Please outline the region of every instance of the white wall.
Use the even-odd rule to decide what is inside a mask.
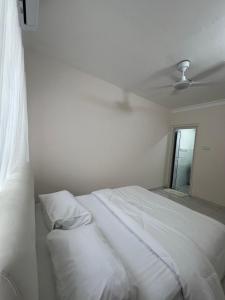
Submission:
[[[197,124],[198,126],[196,141],[196,145],[192,179],[192,195],[223,205],[225,205],[225,105],[220,106],[217,106],[193,110],[175,113],[171,114],[171,125],[173,126]]]
[[[28,97],[29,135],[31,160],[35,177],[36,192],[41,193],[51,192],[61,189],[66,188],[77,194],[83,194],[101,188],[137,184],[149,188],[163,185],[164,168],[169,120],[169,111],[143,98],[130,94],[128,98],[120,88],[101,80],[81,72],[69,66],[51,58],[29,52],[26,56],[26,62]]]

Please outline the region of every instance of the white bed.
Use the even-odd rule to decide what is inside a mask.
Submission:
[[[174,273],[160,260],[156,257],[154,253],[150,251],[125,227],[121,224],[115,216],[109,212],[93,194],[77,197],[77,200],[92,213],[95,221],[103,233],[107,238],[111,246],[117,251],[126,267],[135,277],[138,282],[139,288],[139,300],[148,300],[150,294],[153,300],[178,300],[183,299],[181,292],[181,288]],[[40,300],[56,300],[55,283],[50,259],[46,244],[46,236],[48,231],[44,223],[42,214],[39,203],[36,207],[37,239],[37,244]],[[220,262],[225,268],[225,257],[221,254]],[[165,201],[171,201],[164,198]],[[214,250],[218,253],[217,249]]]
[[[110,243],[124,259],[123,261],[132,273],[136,275],[140,284],[139,288],[140,300],[147,300],[150,292],[155,294],[154,300],[160,299],[173,300],[178,300],[182,299],[180,292],[180,288],[174,276],[163,263],[156,258],[154,254],[145,249],[142,244],[135,239],[133,235],[128,232],[118,221],[111,216],[107,210],[94,201],[93,195],[91,195],[76,197],[84,206],[88,207],[93,214],[97,224],[105,235],[108,234],[107,238]],[[37,245],[38,270],[39,280],[39,290],[40,300],[56,300],[56,290],[55,281],[50,258],[46,243],[46,237],[48,233],[44,220],[40,204],[38,203],[36,207]],[[167,285],[167,289],[161,289],[162,284],[165,280]],[[146,268],[146,261],[151,262],[151,268]],[[137,252],[139,256],[138,263],[137,262]],[[165,295],[162,297],[162,292]]]

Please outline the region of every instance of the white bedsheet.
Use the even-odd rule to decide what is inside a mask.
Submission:
[[[116,189],[112,192],[127,200],[126,202],[145,212],[154,219],[165,224],[174,230],[180,232],[190,239],[193,243],[197,245],[208,258],[211,262],[216,270],[221,280],[225,275],[225,225],[218,222],[217,221],[174,202],[140,187],[136,186],[131,186],[129,187],[124,187]]]
[[[105,235],[108,234],[107,238],[111,246],[115,249],[122,259],[124,264],[128,269],[132,275],[136,277],[139,289],[138,294],[138,300],[149,300],[149,294],[153,295],[153,300],[182,300],[183,298],[180,293],[180,288],[174,276],[162,262],[161,262],[151,253],[128,231],[105,209],[93,195],[77,196],[77,200],[81,202],[93,215],[98,226]],[[56,300],[56,286],[54,273],[52,269],[52,265],[50,255],[47,248],[46,239],[48,232],[44,219],[44,217],[39,202],[36,206],[36,220],[38,272],[39,282],[39,292],[40,300]],[[138,260],[136,259],[138,255]]]
[[[180,292],[180,286],[176,278],[169,268],[153,253],[147,249],[139,240],[112,215],[94,196],[82,196],[77,198],[83,206],[90,210],[96,223],[103,233],[112,247],[118,254],[129,271],[133,276],[137,282],[139,291],[139,300],[147,300],[151,299],[158,300],[179,300],[183,298]]]
[[[121,259],[117,256],[115,252],[109,245],[96,225],[93,223],[86,225],[80,226],[74,229],[68,230],[53,230],[48,234],[47,239],[56,278],[58,295],[61,300],[137,300],[138,290],[134,280],[123,265]]]
[[[139,286],[139,300],[149,300],[149,295],[154,294],[153,300],[182,300],[183,298],[180,292],[180,288],[174,276],[162,262],[160,261],[151,253],[128,231],[121,225],[115,217],[111,215],[105,207],[101,205],[97,199],[90,194],[88,195],[76,197],[93,215],[97,224],[105,235],[112,246],[119,254],[132,274],[138,278]],[[46,238],[48,231],[45,225],[41,209],[40,204],[36,204],[36,224],[37,250],[40,300],[56,300],[55,281],[50,259],[46,243]],[[173,202],[163,197],[162,201],[168,201],[169,203]],[[221,261],[221,265],[225,266],[225,260]]]
[[[186,233],[187,230],[180,230],[173,224],[176,224],[176,219],[170,219],[164,212],[163,205],[156,201],[150,199],[154,194],[140,187],[126,187],[113,190],[108,189],[99,191],[93,193],[108,210],[113,214],[127,227],[136,235],[140,238],[140,240],[151,248],[177,276],[182,286],[182,289],[185,299],[202,300],[202,299],[219,300],[224,300],[225,298],[220,282],[219,278],[213,266],[207,257],[201,249],[201,244]],[[195,222],[197,227],[198,224],[205,224],[205,229],[209,230],[207,238],[211,239],[211,233],[223,228],[210,219],[202,219],[200,214],[198,222],[195,214],[189,214],[190,219],[189,222]],[[166,213],[173,217],[176,210],[171,210]],[[165,252],[164,254],[155,241],[159,241]],[[174,259],[175,267],[171,261],[171,257]],[[186,216],[184,212],[182,216]],[[198,231],[198,226],[195,231]],[[204,238],[201,241],[203,244]]]

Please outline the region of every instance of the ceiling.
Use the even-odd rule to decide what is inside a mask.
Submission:
[[[173,108],[219,100],[225,98],[225,84],[215,85],[204,87],[195,87],[172,94],[173,88],[157,89],[156,87],[174,82],[173,77],[179,75],[173,66],[182,59],[190,59],[192,64],[187,76],[191,77],[203,72],[199,79],[205,82],[212,81],[225,81],[225,66],[219,69],[215,66],[225,63],[225,0],[219,0],[166,0],[48,0],[40,0],[40,13],[39,28],[37,32],[29,32],[25,34],[25,46],[35,50],[57,58],[93,75],[112,83],[130,92],[134,92],[166,107]],[[210,68],[218,70],[205,78],[204,78]]]

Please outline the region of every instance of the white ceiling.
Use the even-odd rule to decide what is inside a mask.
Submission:
[[[225,0],[219,0],[95,0],[41,0],[40,7],[39,31],[25,34],[25,46],[60,59],[82,70],[119,86],[128,91],[132,91],[155,102],[172,108],[218,100],[225,98],[225,84],[206,87],[196,87],[181,91],[175,95],[171,94],[173,88],[159,89],[153,88],[161,85],[174,83],[170,75],[178,75],[172,66],[182,59],[188,59],[192,61],[192,65],[188,73],[190,77],[224,63],[225,59]],[[225,81],[225,67],[201,80],[208,81]]]

